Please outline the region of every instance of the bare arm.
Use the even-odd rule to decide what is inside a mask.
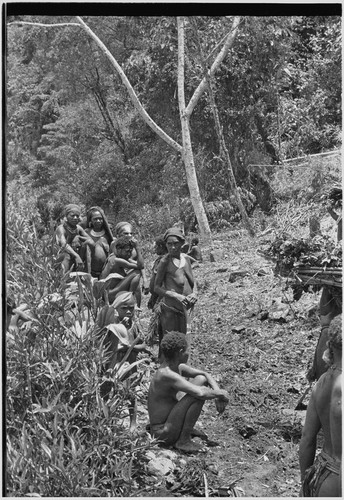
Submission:
[[[299,450],[299,459],[301,475],[301,481],[303,481],[306,470],[313,464],[316,450],[317,435],[321,427],[321,423],[316,409],[315,403],[316,385],[312,393],[307,409],[306,418],[302,434]]]
[[[177,391],[181,391],[194,397],[198,399],[205,400],[215,399],[219,398],[228,401],[229,399],[227,392],[224,390],[218,389],[214,389],[204,386],[198,386],[188,381],[183,377],[176,373],[171,374],[171,386]]]
[[[333,387],[331,396],[330,411],[330,428],[333,456],[339,460],[341,460],[342,452],[342,440],[337,437],[342,435],[342,374],[340,374],[335,381]]]
[[[137,255],[136,257],[137,269],[141,269],[141,271],[144,267],[144,261],[142,256],[141,251],[136,239],[133,238],[132,241],[134,243],[134,247],[136,251]]]
[[[116,272],[116,267],[118,267],[122,269],[138,269],[137,264],[134,262],[130,262],[124,259],[117,257],[113,254],[111,255],[110,255],[100,276],[100,279],[105,279],[110,273],[115,272]]]
[[[79,259],[82,262],[80,257],[78,253],[73,249],[71,245],[67,244],[67,241],[65,235],[65,231],[62,225],[57,227],[55,234],[57,244],[64,250],[75,258],[75,259],[77,263]]]
[[[216,390],[220,389],[217,383],[213,377],[208,373],[203,370],[193,368],[190,366],[186,364],[180,364],[179,367],[179,371],[182,376],[190,378],[193,378],[199,375],[203,375],[206,378],[209,385],[212,389]]]
[[[167,267],[168,263],[168,258],[163,257],[160,262],[158,266],[154,286],[154,292],[161,297],[165,296],[174,298],[178,300],[186,305],[187,301],[185,296],[171,290],[167,290],[164,286],[164,281]]]

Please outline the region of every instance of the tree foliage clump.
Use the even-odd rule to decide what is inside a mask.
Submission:
[[[145,206],[160,207],[168,201],[171,211],[176,200],[189,196],[181,159],[144,124],[134,108],[120,79],[92,39],[78,26],[47,28],[11,24],[8,30],[8,49],[7,54],[8,180],[24,177],[35,188],[41,188],[49,192],[57,191],[88,205],[99,204],[117,218],[133,207],[137,213]],[[248,16],[241,19],[234,46],[214,77],[214,95],[225,140],[237,185],[253,193],[263,211],[269,212],[276,200],[269,184],[275,166],[285,159],[339,148],[341,141],[341,21],[340,16]],[[155,17],[140,16],[112,17],[97,16],[83,18],[114,55],[126,73],[141,102],[157,124],[177,142],[181,142],[177,92],[177,29],[175,19],[167,16]],[[219,160],[219,149],[208,95],[204,92],[190,119],[191,134],[200,189],[205,203],[230,202],[230,186],[225,164]],[[227,17],[197,16],[197,27],[203,51],[209,65],[215,59],[220,41],[228,34],[231,24]],[[191,24],[186,21],[185,90],[188,101],[203,76]],[[74,21],[69,17],[21,16],[19,20],[52,24]],[[272,165],[270,170],[250,166],[257,164]],[[9,17],[10,23],[18,18]]]

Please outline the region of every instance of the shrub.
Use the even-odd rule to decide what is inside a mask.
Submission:
[[[147,433],[135,438],[129,435],[126,424],[127,400],[133,389],[133,379],[129,377],[129,383],[123,384],[123,374],[114,370],[110,377],[114,384],[114,395],[106,401],[100,396],[100,388],[107,376],[102,370],[106,356],[94,324],[99,305],[93,296],[91,280],[70,282],[58,275],[53,266],[54,245],[37,237],[35,229],[24,215],[21,200],[10,194],[8,198],[7,222],[8,226],[7,264],[8,290],[15,295],[16,302],[29,304],[30,314],[38,321],[28,321],[23,328],[10,328],[6,341],[7,378],[6,395],[7,467],[5,494],[9,496],[132,496],[145,486],[146,476],[141,473],[146,460],[145,451],[153,446]],[[30,215],[36,200],[32,199],[27,205]],[[146,373],[143,359],[140,363],[140,376]]]

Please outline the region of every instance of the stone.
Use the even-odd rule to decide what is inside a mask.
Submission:
[[[232,327],[232,332],[235,333],[240,333],[246,330],[246,329],[245,325],[239,325]]]
[[[222,259],[224,255],[224,251],[223,250],[215,249],[210,252],[210,262],[214,262],[218,261]]]
[[[216,273],[220,273],[227,272],[228,270],[228,268],[218,268],[216,271]]]
[[[261,311],[257,316],[257,320],[258,318],[261,322],[262,321],[266,320],[269,316],[269,312],[267,310],[263,310],[265,311]]]
[[[152,452],[151,450],[146,453],[147,458],[149,459],[148,466],[148,470],[151,474],[160,476],[164,476],[168,474],[174,470],[176,466],[176,462],[178,459],[177,453],[170,450],[160,450]]]
[[[247,270],[240,270],[236,271],[231,271],[229,275],[229,282],[233,282],[239,277],[243,277],[249,274],[249,271]]]
[[[272,305],[269,311],[269,318],[270,320],[279,322],[283,323],[287,322],[290,318],[289,313],[289,306],[281,302],[281,299],[277,298],[275,301]]]

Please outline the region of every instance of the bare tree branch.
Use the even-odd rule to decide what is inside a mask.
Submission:
[[[14,24],[21,25],[28,25],[44,27],[53,27],[70,26],[74,26],[81,27],[80,24],[76,23],[60,23],[50,24],[34,22],[20,21],[15,21],[8,23],[7,26],[14,25]]]
[[[183,155],[183,147],[175,141],[158,126],[149,115],[143,107],[129,81],[121,67],[113,56],[104,44],[98,37],[84,22],[79,16],[76,16],[78,23],[63,23],[49,24],[32,22],[14,21],[7,25],[19,24],[24,25],[22,24],[46,27],[75,26],[80,27],[94,40],[102,52],[109,60],[112,66],[115,68],[127,90],[135,107],[140,115],[151,129],[161,138],[174,149]]]
[[[79,16],[75,16],[86,32],[97,44],[103,53],[109,60],[118,73],[123,83],[127,89],[133,103],[140,115],[153,131],[173,148],[182,154],[183,152],[183,148],[162,130],[151,118],[141,104],[133,88],[121,67],[113,56],[104,44],[84,22]]]
[[[235,16],[233,22],[232,28],[228,35],[224,45],[218,55],[215,59],[209,71],[211,77],[214,74],[226,56],[234,41],[238,28],[240,21],[240,16]],[[186,114],[190,117],[201,96],[207,88],[207,82],[204,77],[201,82],[195,91],[186,109]]]

